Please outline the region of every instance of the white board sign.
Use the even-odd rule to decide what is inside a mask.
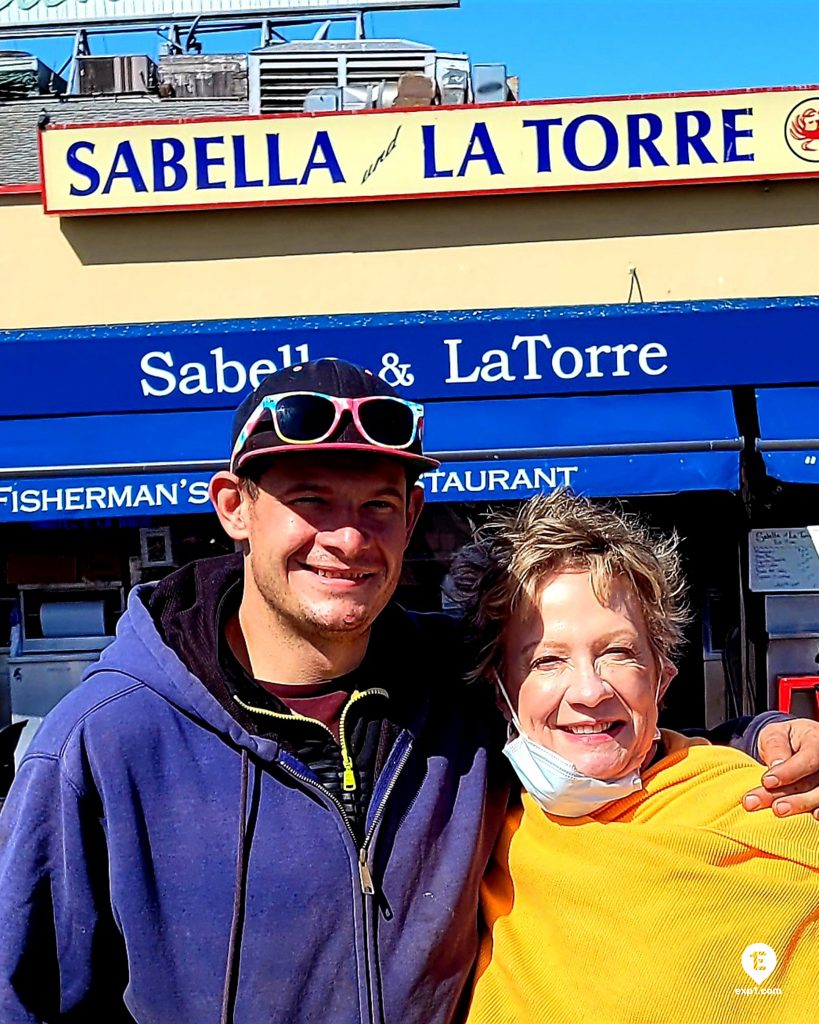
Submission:
[[[67,28],[77,28],[110,23],[152,24],[177,20],[186,21],[198,16],[226,18],[241,16],[293,16],[315,15],[318,20],[326,15],[361,11],[459,6],[460,0],[350,0],[346,3],[341,0],[0,0],[0,37],[4,30],[63,26]]]
[[[749,556],[750,586],[752,591],[765,593],[782,592],[819,592],[819,554],[814,538],[817,530],[810,528],[786,528],[756,529],[751,531]]]

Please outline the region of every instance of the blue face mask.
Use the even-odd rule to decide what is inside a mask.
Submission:
[[[640,773],[636,770],[618,779],[600,780],[584,775],[569,761],[526,735],[512,706],[505,688],[496,673],[497,684],[510,710],[518,735],[507,742],[503,751],[524,788],[543,810],[552,815],[574,818],[590,814],[609,804],[642,789]]]

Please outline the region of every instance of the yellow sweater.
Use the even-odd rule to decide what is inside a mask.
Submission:
[[[819,821],[806,814],[780,821],[768,810],[749,814],[740,807],[740,795],[759,784],[760,767],[740,752],[663,732],[666,755],[643,776],[644,789],[588,817],[568,820],[547,816],[528,795],[510,811],[481,892],[485,927],[468,1024],[527,1022],[539,1024],[817,1024],[819,1020]],[[771,946],[778,960],[775,970],[759,985],[742,968],[742,951],[756,942]]]

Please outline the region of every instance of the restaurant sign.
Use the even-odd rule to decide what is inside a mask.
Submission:
[[[200,209],[514,193],[814,176],[819,174],[819,90],[818,86],[754,91],[558,101],[344,113],[304,114],[104,125],[54,125],[39,134],[45,211],[59,215]]]
[[[420,477],[427,502],[465,502],[495,500],[519,500],[564,487],[592,496],[604,497],[670,493],[708,488],[734,490],[738,487],[738,454],[730,451],[688,453],[592,456],[579,455],[571,459],[522,458],[473,462],[450,462]],[[0,478],[0,524],[204,513],[212,513],[208,489],[213,470],[204,471],[151,473],[50,476],[25,475]]]

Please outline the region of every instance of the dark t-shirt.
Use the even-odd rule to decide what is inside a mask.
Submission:
[[[276,683],[255,679],[256,684],[277,698],[293,712],[299,715],[319,721],[332,731],[337,742],[340,738],[339,729],[341,714],[355,686],[354,682],[346,682],[349,676],[310,684],[296,684]]]

